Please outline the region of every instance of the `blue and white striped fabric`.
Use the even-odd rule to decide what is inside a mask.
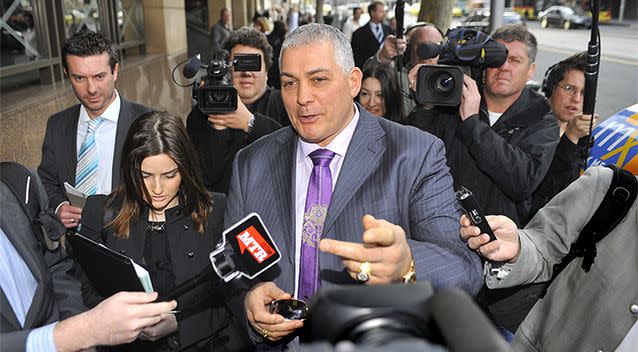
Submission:
[[[16,317],[22,326],[24,325],[27,313],[30,307],[37,288],[37,282],[34,277],[29,268],[6,235],[4,231],[0,228],[0,286],[13,310]]]
[[[100,125],[104,120],[104,118],[100,117],[89,121],[88,124],[87,134],[80,148],[76,170],[76,174],[75,187],[87,195],[94,195],[97,191],[97,176],[98,160],[95,139],[95,132]]]

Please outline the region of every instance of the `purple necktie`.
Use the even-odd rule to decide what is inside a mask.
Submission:
[[[320,286],[318,262],[318,244],[321,238],[323,230],[323,226],[328,208],[330,203],[332,191],[332,178],[329,166],[331,161],[336,153],[326,149],[318,149],[309,154],[314,166],[309,180],[302,231],[301,256],[299,287],[298,298],[308,301]]]

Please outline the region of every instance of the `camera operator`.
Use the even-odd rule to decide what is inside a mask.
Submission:
[[[481,95],[475,81],[466,75],[464,79],[461,103],[459,109],[438,107],[430,110],[422,107],[416,108],[408,118],[408,123],[437,136],[444,141],[448,163],[453,177],[455,190],[463,185],[474,193],[485,214],[503,214],[510,218],[520,227],[528,222],[532,199],[532,194],[546,175],[559,139],[559,129],[555,118],[549,112],[549,106],[543,97],[524,85],[535,73],[536,39],[523,25],[508,25],[496,30],[492,38],[508,47],[507,61],[501,67],[485,69],[485,86]],[[527,288],[501,290],[482,290],[478,299],[487,306],[497,324],[511,331],[515,330],[538,297],[538,292]]]
[[[524,26],[512,25],[495,30],[492,38],[506,46],[509,52],[506,62],[500,68],[489,68],[485,70],[485,87],[481,96],[475,81],[468,76],[464,76],[462,101],[459,108],[435,107],[432,111],[419,106],[408,116],[408,123],[434,134],[444,141],[449,165],[453,176],[455,187],[464,186],[473,191],[485,213],[500,213],[508,216],[520,226],[527,222],[531,201],[531,195],[546,174],[559,138],[559,128],[554,118],[548,114],[549,106],[544,98],[525,85],[535,72],[536,39]]]
[[[443,40],[444,36],[441,30],[433,24],[426,22],[419,22],[408,27],[405,34],[405,39],[397,39],[393,34],[386,37],[381,47],[376,54],[368,59],[366,66],[376,62],[384,64],[392,64],[395,57],[400,54],[405,54],[404,58],[407,62],[405,69],[401,71],[400,75],[401,83],[400,87],[405,90],[402,94],[403,98],[403,110],[406,114],[412,111],[415,106],[414,102],[409,96],[410,83],[415,79],[408,78],[416,75],[416,71],[420,65],[424,64],[433,65],[437,63],[438,56],[421,59],[417,52],[417,48],[423,44],[440,44]]]
[[[513,350],[520,351],[634,351],[638,340],[637,306],[638,287],[635,283],[637,266],[638,240],[636,233],[637,208],[635,200],[628,213],[615,229],[596,245],[597,254],[591,270],[587,272],[581,269],[582,260],[578,257],[565,267],[547,292],[546,296],[535,305],[516,333],[513,343]],[[496,277],[489,269],[485,281],[490,288],[508,287],[535,282],[545,282],[552,277],[553,267],[570,251],[570,247],[603,200],[612,181],[612,170],[605,167],[591,167],[582,176],[551,200],[524,229],[519,230],[511,220],[503,216],[488,216],[487,220],[498,240],[488,243],[489,237],[470,224],[467,218],[461,218],[461,236],[467,240],[470,248],[478,251],[489,260],[507,262],[501,268],[509,275]]]
[[[245,26],[231,33],[224,47],[230,54],[230,61],[238,54],[261,54],[261,70],[257,72],[232,72],[232,83],[238,93],[237,108],[234,112],[216,114],[207,116],[202,113],[197,104],[187,116],[187,128],[189,136],[195,147],[201,162],[205,186],[210,191],[224,193],[228,193],[233,158],[239,150],[261,137],[282,127],[290,124],[281,99],[280,91],[267,86],[267,73],[272,63],[272,49],[265,35]]]
[[[530,219],[552,198],[580,176],[580,170],[585,167],[584,160],[589,144],[589,139],[585,138],[589,133],[591,115],[586,115],[582,113],[584,97],[585,75],[587,52],[581,52],[549,67],[544,78],[542,89],[551,107],[552,112],[560,127],[560,134],[561,138],[546,176],[534,193]],[[596,125],[598,115],[594,113],[594,120],[592,128]]]

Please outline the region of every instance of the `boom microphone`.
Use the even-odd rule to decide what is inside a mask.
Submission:
[[[442,49],[443,46],[437,43],[422,43],[416,49],[419,59],[424,60],[433,58],[437,57],[440,53]]]
[[[190,59],[184,66],[183,71],[183,75],[187,78],[189,79],[194,77],[197,73],[202,65],[200,59],[200,55],[198,54]]]

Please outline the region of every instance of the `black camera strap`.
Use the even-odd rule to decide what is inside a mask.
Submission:
[[[638,194],[638,179],[628,171],[613,165],[606,165],[613,170],[613,175],[611,183],[605,196],[594,214],[580,233],[576,241],[572,244],[568,253],[560,262],[554,265],[552,276],[541,293],[540,298],[544,297],[549,287],[554,280],[571,261],[578,257],[583,257],[581,267],[585,272],[589,272],[597,254],[596,248],[596,244],[608,235],[624,218],[633,204]]]

